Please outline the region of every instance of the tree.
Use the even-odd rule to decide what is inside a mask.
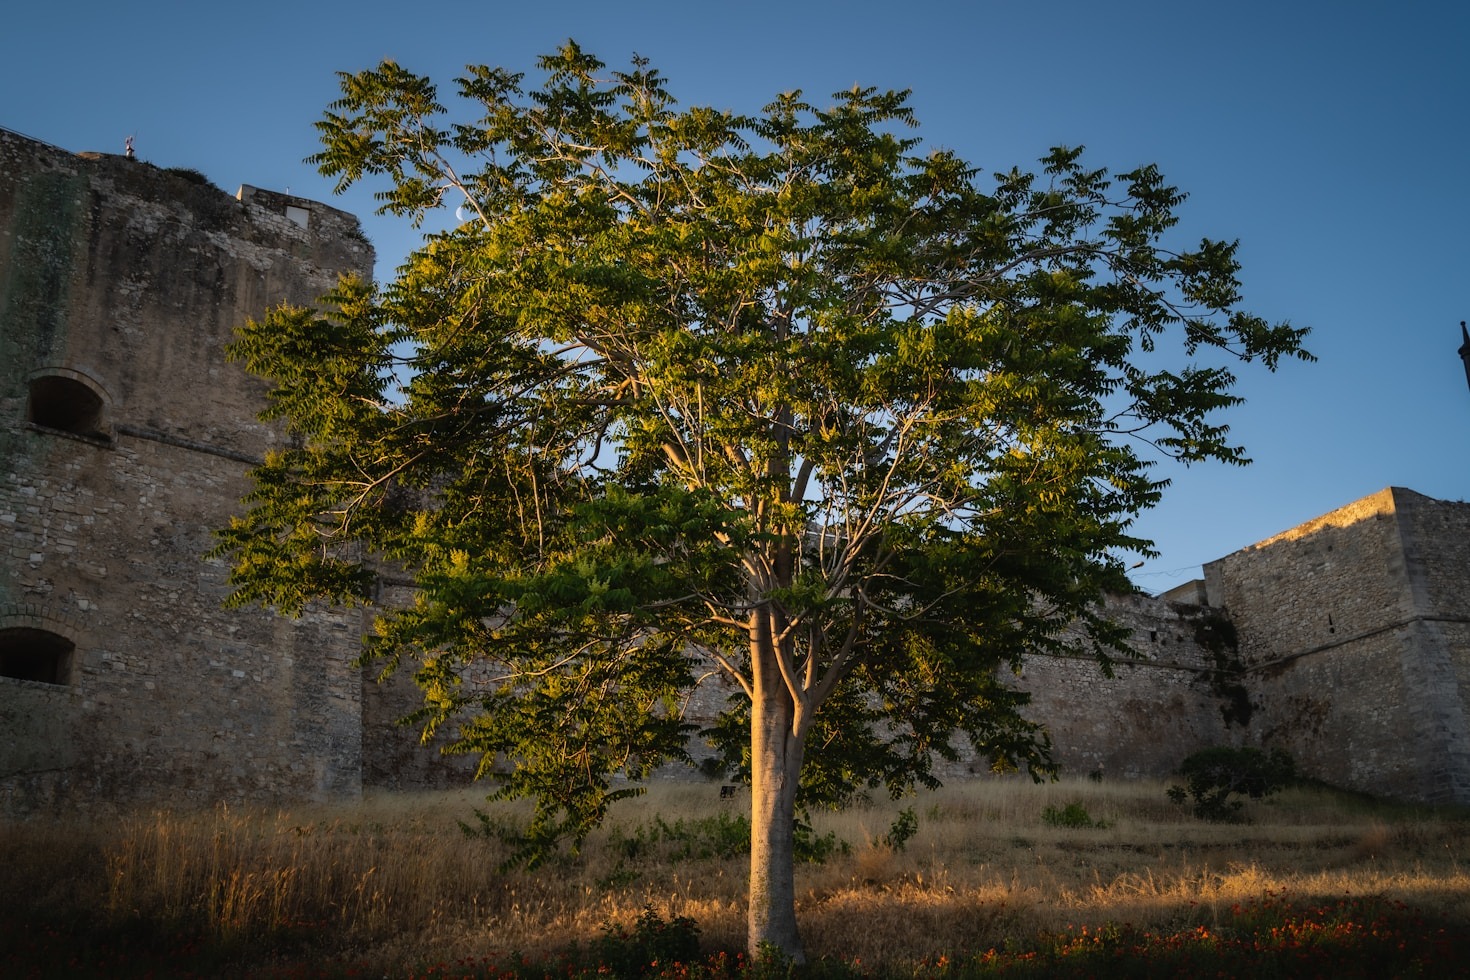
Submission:
[[[426,696],[419,721],[479,758],[502,794],[539,800],[521,845],[531,860],[560,838],[580,840],[636,777],[690,755],[681,699],[711,671],[728,679],[737,695],[709,736],[753,787],[749,943],[802,956],[794,911],[792,833],[798,809],[882,786],[895,794],[934,782],[933,761],[973,750],[999,768],[1049,772],[1047,735],[997,673],[1030,651],[1124,652],[1124,636],[1093,605],[1105,589],[1127,589],[1119,555],[1150,550],[1128,527],[1164,490],[1143,455],[1245,463],[1215,414],[1236,402],[1230,363],[1303,357],[1303,331],[1240,311],[1234,243],[1166,248],[1182,196],[1151,165],[1115,176],[1082,166],[1080,149],[1053,149],[1038,176],[1014,170],[985,176],[946,150],[921,151],[906,93],[853,88],[822,109],[788,91],[755,116],[677,104],[645,59],[613,72],[573,43],[541,60],[538,87],[505,70],[472,66],[457,84],[473,121],[448,124],[434,84],[391,63],[341,78],[343,94],[319,124],[324,148],[312,160],[342,188],[385,177],[381,211],[420,223],[439,208],[471,217],[427,239],[384,287],[347,281],[316,310],[282,308],[243,328],[232,353],[274,384],[267,412],[298,437],[257,469],[248,514],[221,535],[234,567],[234,599],[294,611],[310,600],[362,601],[379,561],[410,571],[418,594],[410,608],[380,610],[368,652],[392,669],[407,657]]]
[[[1269,753],[1258,748],[1218,746],[1193,753],[1181,763],[1180,772],[1186,786],[1172,785],[1166,793],[1172,801],[1182,806],[1187,795],[1193,799],[1193,813],[1197,818],[1214,822],[1242,822],[1243,801],[1230,797],[1241,795],[1262,799],[1290,786],[1296,777],[1294,760],[1283,750],[1274,747]]]

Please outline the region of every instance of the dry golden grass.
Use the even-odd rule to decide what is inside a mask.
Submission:
[[[607,922],[628,923],[645,906],[697,920],[708,946],[743,946],[745,858],[676,857],[681,842],[650,839],[655,821],[743,815],[745,799],[722,802],[712,785],[665,783],[619,808],[579,855],[554,860],[537,871],[500,872],[502,845],[459,829],[483,803],[478,792],[373,796],[358,806],[270,811],[224,808],[208,813],[139,812],[91,822],[15,821],[0,825],[0,901],[41,921],[136,923],[260,949],[294,936],[327,951],[389,964],[517,951],[535,955],[596,937]],[[892,963],[999,946],[1010,939],[1113,922],[1160,930],[1219,923],[1232,905],[1275,895],[1310,901],[1365,895],[1402,900],[1442,918],[1470,924],[1469,824],[1465,810],[1392,807],[1324,791],[1297,789],[1249,807],[1250,825],[1206,825],[1167,801],[1162,783],[1041,784],[995,779],[814,818],[816,830],[848,841],[850,852],[798,869],[799,915],[810,952]],[[1043,812],[1078,802],[1101,827],[1074,830],[1047,825]],[[919,830],[900,851],[883,842],[896,815],[906,806],[917,812]],[[513,820],[517,810],[496,805],[495,816]]]

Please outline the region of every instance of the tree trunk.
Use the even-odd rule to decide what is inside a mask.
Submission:
[[[762,945],[773,947],[801,964],[805,959],[796,921],[795,908],[793,836],[796,792],[800,775],[803,745],[796,731],[794,705],[775,664],[769,631],[762,626],[752,628],[753,690],[751,760],[752,783],[751,842],[748,919],[748,951],[753,958],[762,954]]]

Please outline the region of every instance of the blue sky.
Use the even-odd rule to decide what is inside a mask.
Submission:
[[[801,87],[814,101],[853,84],[912,89],[923,137],[991,170],[1030,165],[1051,146],[1085,144],[1091,164],[1121,171],[1151,161],[1191,197],[1181,213],[1183,233],[1240,240],[1247,307],[1270,319],[1312,326],[1317,364],[1288,363],[1275,375],[1246,368],[1240,390],[1249,400],[1227,420],[1256,463],[1166,470],[1175,484],[1138,525],[1163,553],[1134,572],[1137,584],[1154,593],[1188,580],[1208,561],[1392,484],[1453,501],[1470,497],[1470,395],[1458,357],[1459,322],[1470,314],[1470,7],[1447,3],[1287,2],[970,2],[747,2],[501,3],[266,2],[251,4],[86,2],[31,4],[7,13],[0,69],[0,125],[72,150],[120,151],[133,133],[139,156],[160,166],[195,167],[231,193],[241,182],[327,201],[362,215],[384,277],[416,241],[409,228],[373,216],[365,193],[333,199],[329,183],[301,160],[316,149],[313,123],[337,93],[336,72],[369,68],[386,57],[438,80],[445,95],[466,62],[523,68],[570,36],[615,66],[635,52],[653,59],[682,103],[755,111],[779,91]]]

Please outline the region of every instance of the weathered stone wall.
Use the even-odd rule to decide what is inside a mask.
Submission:
[[[1439,501],[1402,489],[1394,489],[1411,591],[1416,612],[1404,666],[1411,707],[1417,721],[1424,752],[1420,762],[1425,769],[1426,789],[1421,798],[1470,803],[1470,593],[1467,589],[1467,572],[1470,568],[1470,504]]]
[[[1235,651],[1220,633],[1217,614],[1201,607],[1138,595],[1109,597],[1105,608],[1110,619],[1129,628],[1134,656],[1115,658],[1110,678],[1093,657],[1026,656],[1017,684],[1032,696],[1028,716],[1046,725],[1053,740],[1055,757],[1065,775],[1095,774],[1113,778],[1157,777],[1173,772],[1187,755],[1209,746],[1241,743],[1245,733],[1244,719],[1239,717],[1240,675],[1230,666]]]
[[[1470,803],[1470,597],[1464,585],[1470,565],[1470,505],[1436,500],[1392,487],[1205,566],[1205,578],[1154,600],[1139,596],[1110,599],[1107,613],[1130,628],[1137,658],[1120,662],[1109,680],[1092,660],[1027,656],[1019,684],[1032,695],[1032,716],[1049,725],[1057,757],[1067,772],[1167,776],[1190,753],[1216,744],[1284,748],[1305,774],[1332,784],[1402,799]]]
[[[0,130],[0,630],[0,720],[0,810],[135,800],[208,801],[352,797],[365,785],[411,790],[463,782],[477,759],[444,758],[395,721],[421,704],[409,667],[385,686],[354,665],[366,617],[318,610],[292,621],[261,610],[224,611],[225,567],[202,557],[248,488],[248,467],[279,439],[256,419],[265,387],[222,356],[234,326],[282,301],[310,303],[346,271],[370,274],[373,255],[353,217],[317,203],[247,187],[234,199],[195,176],[103,154],[75,155]],[[1307,773],[1332,783],[1405,798],[1470,802],[1470,594],[1470,508],[1392,488],[1206,566],[1205,578],[1160,598],[1115,597],[1107,612],[1130,628],[1136,657],[1118,660],[1111,679],[1089,658],[1027,656],[1017,683],[1032,694],[1031,717],[1048,725],[1064,771],[1122,777],[1167,775],[1193,750],[1220,744],[1271,745],[1289,750]],[[19,636],[57,638],[68,646],[43,679],[7,660]],[[712,718],[729,690],[707,683],[689,700],[690,719]],[[407,601],[405,587],[384,583],[384,603]],[[955,779],[977,771],[963,760],[940,774]]]
[[[71,154],[0,130],[0,537],[6,544],[0,575],[0,638],[40,629],[76,644],[58,684],[0,676],[0,809],[27,809],[42,803],[165,799],[178,802],[337,797],[361,792],[360,676],[355,666],[361,616],[316,612],[292,622],[262,610],[224,611],[225,567],[202,557],[248,488],[247,470],[276,436],[256,419],[264,387],[223,356],[234,327],[279,302],[309,303],[348,271],[371,275],[373,255],[352,216],[312,202],[247,189],[239,201],[196,178],[118,157]],[[101,423],[73,433],[34,423],[39,378],[76,382],[101,400]],[[60,388],[62,408],[84,389]]]
[[[1241,655],[1248,665],[1257,665],[1340,643],[1347,637],[1364,635],[1409,617],[1404,561],[1390,490],[1385,490],[1204,566],[1208,599],[1212,606],[1228,608],[1241,625]]]
[[[1251,725],[1251,741],[1290,751],[1310,775],[1338,785],[1405,799],[1470,801],[1470,729],[1465,720],[1470,689],[1470,620],[1461,588],[1465,568],[1470,568],[1470,506],[1437,501],[1393,487],[1206,566],[1206,582],[1211,605],[1223,606],[1238,629],[1242,656],[1250,670],[1250,688],[1259,706]]]

